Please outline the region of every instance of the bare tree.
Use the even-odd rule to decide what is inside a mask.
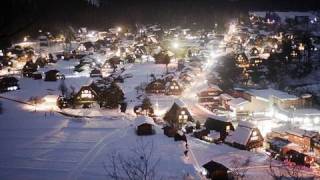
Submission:
[[[270,158],[269,163],[269,168],[268,172],[271,177],[275,180],[288,180],[286,179],[295,180],[312,180],[316,178],[312,175],[308,176],[303,174],[303,167],[295,164],[289,165],[286,164],[282,162],[279,165],[279,163],[276,165],[272,163],[272,158]]]
[[[108,179],[117,180],[157,180],[162,178],[157,176],[156,171],[157,166],[160,160],[159,158],[154,158],[154,146],[153,142],[146,142],[142,139],[143,140],[138,140],[135,147],[131,149],[130,153],[123,154],[117,153],[112,153],[107,163],[104,163],[104,167],[107,174]]]
[[[240,158],[237,157],[235,158],[231,161],[232,166],[231,164],[231,173],[235,180],[241,180],[245,179],[248,169],[247,167],[250,165],[251,161],[250,157],[249,157],[242,162]]]

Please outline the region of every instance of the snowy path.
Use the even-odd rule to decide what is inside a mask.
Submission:
[[[109,134],[107,134],[96,143],[92,148],[81,160],[77,165],[69,174],[67,179],[72,180],[79,179],[77,178],[81,175],[88,165],[90,165],[102,151],[106,146],[117,140],[116,136],[119,132],[124,131],[125,133],[128,126],[127,126],[116,130]]]

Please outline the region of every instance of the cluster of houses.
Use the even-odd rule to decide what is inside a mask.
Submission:
[[[192,134],[196,138],[212,143],[225,143],[231,146],[241,149],[246,150],[250,150],[259,148],[263,146],[264,139],[261,134],[259,130],[255,125],[250,122],[246,121],[239,121],[238,126],[235,128],[234,124],[231,121],[231,119],[224,116],[214,116],[212,115],[208,117],[202,128],[200,124],[195,126],[195,120],[185,104],[180,100],[176,100],[171,107],[166,113],[163,118],[166,125],[163,129],[165,134],[170,137],[174,137],[178,131],[182,131],[183,133]]]
[[[173,73],[170,73],[163,75],[159,78],[153,77],[153,78],[150,83],[148,83],[145,89],[146,93],[151,94],[159,94],[174,95],[178,96],[182,94],[183,90],[187,87],[190,86],[194,79],[194,77],[201,73],[202,69],[202,62],[191,59],[190,58],[189,62],[184,62],[184,60],[180,60],[179,63],[178,67],[177,72]]]
[[[109,81],[105,79],[100,79],[93,81],[90,85],[84,86],[83,86],[76,92],[71,92],[71,94],[64,96],[60,96],[57,101],[57,104],[59,108],[77,107],[81,107],[86,108],[93,107],[97,105],[102,108],[116,108],[120,105],[119,104],[123,102],[124,98],[124,94],[121,88],[117,85],[115,81]]]
[[[203,106],[212,111],[220,109],[231,112],[230,115],[235,118],[239,119],[247,116],[261,113],[266,115],[270,112],[276,110],[281,110],[288,111],[294,109],[308,109],[312,108],[312,94],[304,94],[300,96],[293,95],[282,91],[270,88],[266,89],[252,89],[244,90],[246,89],[237,88],[224,92],[217,86],[211,86],[204,90],[198,93],[198,100],[199,104]]]
[[[241,82],[248,86],[252,86],[265,87],[271,79],[266,76],[270,73],[268,67],[277,64],[279,69],[282,63],[286,66],[287,70],[292,78],[300,78],[304,77],[312,71],[312,64],[311,67],[309,62],[316,61],[319,54],[319,37],[315,28],[314,30],[310,24],[310,18],[313,22],[317,17],[311,13],[306,13],[299,16],[292,17],[289,13],[281,12],[281,17],[275,13],[252,13],[248,22],[241,22],[240,24],[234,25],[225,39],[225,43],[223,46],[227,52],[235,54],[234,58],[238,67],[242,70],[241,77]],[[300,29],[297,25],[305,24],[306,23],[309,28],[304,28]],[[289,23],[283,20],[284,16],[291,20],[295,23]],[[304,18],[304,23],[299,21]],[[253,75],[259,78],[252,78]],[[315,21],[313,24],[316,25]]]
[[[272,130],[267,136],[267,142],[269,146],[269,151],[273,153],[274,156],[277,155],[281,158],[284,159],[284,158],[289,159],[297,164],[310,166],[314,164],[315,162],[319,162],[320,152],[320,136],[319,132],[306,130],[298,128],[290,127],[283,127],[277,128]]]

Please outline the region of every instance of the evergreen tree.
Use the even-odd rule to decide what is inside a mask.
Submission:
[[[224,90],[227,90],[233,88],[233,84],[237,83],[241,74],[241,69],[237,67],[234,56],[233,56],[230,54],[221,58],[221,61],[222,63],[216,67],[216,70],[219,74],[221,81],[222,82],[218,85]]]

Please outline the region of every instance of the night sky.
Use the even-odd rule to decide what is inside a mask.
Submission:
[[[284,11],[291,10],[299,11],[314,10],[320,9],[320,5],[319,0],[196,0],[134,0],[101,0],[100,7],[91,6],[86,0],[1,0],[0,14],[0,41],[7,41],[26,32],[32,32],[40,28],[55,31],[55,29],[62,29],[69,26],[77,27],[86,26],[90,28],[101,29],[121,24],[131,28],[136,24],[148,24],[159,23],[170,26],[175,25],[184,25],[189,26],[193,24],[203,27],[211,28],[214,23],[221,23],[231,18],[240,16],[246,14],[248,10],[280,10]]]

